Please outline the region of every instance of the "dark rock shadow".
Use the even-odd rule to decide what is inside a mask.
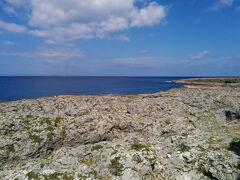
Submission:
[[[235,120],[240,121],[240,113],[238,112],[234,112],[227,110],[229,111],[225,111],[226,121],[229,122],[234,121]]]
[[[233,152],[239,156],[240,156],[240,140],[238,141],[232,141],[229,145],[228,150]],[[240,169],[240,158],[239,158],[237,166],[237,169]],[[240,174],[238,174],[237,180],[240,180]]]

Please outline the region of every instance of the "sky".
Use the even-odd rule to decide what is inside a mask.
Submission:
[[[128,76],[240,76],[240,0],[86,0],[0,0],[0,76]]]

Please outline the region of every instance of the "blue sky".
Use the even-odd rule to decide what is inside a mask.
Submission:
[[[0,75],[64,75],[99,76],[240,76],[240,0],[154,0],[65,0],[0,0]]]

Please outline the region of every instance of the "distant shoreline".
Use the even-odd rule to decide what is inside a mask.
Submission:
[[[231,77],[227,78],[198,78],[188,79],[184,79],[173,81],[172,81],[173,83],[184,84],[192,84],[190,85],[184,85],[184,87],[189,88],[199,88],[206,89],[220,87],[225,86],[229,84],[239,84],[240,82],[240,77],[230,78]]]
[[[52,98],[60,96],[68,96],[66,95],[75,96],[134,96],[149,95],[161,92],[165,92],[172,89],[185,87],[188,88],[199,88],[206,89],[213,88],[240,82],[240,78],[200,78],[196,77],[192,78],[183,77],[169,78],[157,80],[159,78],[144,77],[141,81],[141,77],[137,78],[131,77],[120,78],[120,80],[114,79],[119,77],[104,77],[102,78],[105,82],[100,81],[102,77],[99,77],[94,80],[91,80],[95,77],[89,78],[79,77],[79,81],[77,76],[72,78],[70,77],[57,77],[55,81],[54,77],[26,77],[27,80],[25,82],[25,77],[22,78],[20,77],[16,77],[18,84],[16,84],[14,79],[10,81],[4,79],[2,86],[2,91],[0,90],[1,95],[0,100],[1,103],[8,102],[23,100],[31,100],[43,98]],[[11,93],[5,89],[26,89],[26,92],[21,93]],[[5,87],[5,82],[10,82],[11,86]],[[131,85],[136,82],[141,83],[140,85]],[[70,84],[71,87],[68,86],[69,82],[68,78],[72,80]],[[89,88],[88,85],[89,85],[95,88]],[[75,84],[79,84],[76,89]],[[50,87],[54,87],[54,89],[48,88]],[[22,80],[19,82],[19,78]],[[147,87],[147,90],[143,90]],[[40,81],[37,79],[40,78]],[[117,83],[121,83],[120,85]],[[55,84],[53,83],[58,82]]]

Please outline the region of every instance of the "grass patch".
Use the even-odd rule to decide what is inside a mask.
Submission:
[[[6,150],[8,155],[11,153],[15,153],[15,149],[13,143],[12,145],[8,145],[6,146]]]
[[[30,114],[25,117],[27,118],[34,119],[34,116]]]
[[[43,175],[44,179],[45,180],[74,180],[74,176],[72,175],[70,175],[66,172],[62,173],[64,172],[54,172],[54,173],[46,175]]]
[[[54,131],[54,128],[51,126],[48,126],[48,127],[44,129],[51,132]]]
[[[55,120],[55,126],[56,126],[65,118],[60,117],[56,117]]]
[[[166,119],[165,122],[167,125],[171,124],[171,123],[170,119]]]
[[[148,146],[135,141],[131,146],[131,149],[135,149],[133,150],[139,151],[143,149],[146,149],[144,150],[149,151],[149,147]]]
[[[179,148],[181,152],[185,152],[190,150],[191,148],[188,146],[182,143],[182,144],[179,145]]]
[[[115,158],[111,160],[111,164],[107,167],[109,168],[111,173],[116,176],[121,176],[123,171],[124,166],[118,161],[120,161],[120,157],[115,157]]]
[[[39,174],[32,171],[30,173],[29,171],[26,175],[28,179],[29,180],[40,180]]]
[[[42,142],[43,138],[39,137],[41,136],[29,134],[29,138],[35,143],[39,143],[40,144]]]
[[[40,167],[41,169],[46,165],[44,163],[40,163]]]
[[[85,123],[89,123],[93,122],[93,119],[88,119],[90,120],[86,120]]]
[[[111,156],[116,154],[118,151],[119,150],[114,150],[111,154]]]
[[[67,133],[65,128],[64,127],[61,131],[61,136],[65,139],[67,137]]]
[[[90,128],[90,130],[88,131],[92,132],[96,130],[96,128]]]
[[[53,137],[54,135],[53,130],[54,132],[54,127],[53,127],[49,125],[47,128],[44,129],[48,131],[47,136],[49,139]]]
[[[103,146],[101,145],[97,145],[93,147],[92,146],[91,151],[93,151],[98,150],[103,148]]]
[[[43,118],[43,120],[47,123],[45,124],[51,125],[51,119],[49,118]]]
[[[136,162],[136,163],[140,163],[143,162],[143,161],[140,156],[137,155],[133,155],[132,160]]]
[[[85,176],[85,175],[78,174],[78,178],[81,180],[87,180],[85,179],[89,178],[89,176]]]

